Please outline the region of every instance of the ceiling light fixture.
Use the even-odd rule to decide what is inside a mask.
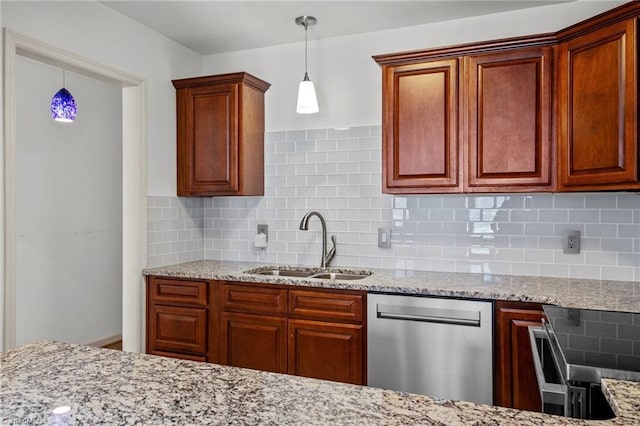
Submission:
[[[303,81],[300,82],[299,86],[296,113],[305,114],[317,113],[319,110],[314,83],[309,78],[307,70],[307,60],[308,56],[307,43],[307,33],[308,27],[317,24],[317,18],[310,16],[300,16],[295,19],[295,23],[300,26],[303,26],[305,30],[305,72]]]
[[[63,87],[55,93],[51,101],[50,109],[51,109],[52,118],[56,121],[69,123],[74,121],[77,112],[77,108],[75,100],[69,91],[65,87],[65,71],[63,68]]]

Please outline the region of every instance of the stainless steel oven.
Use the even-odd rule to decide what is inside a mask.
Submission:
[[[615,416],[601,391],[600,380],[603,377],[640,381],[640,358],[626,349],[638,344],[637,326],[640,322],[640,314],[579,309],[571,309],[554,306],[543,306],[547,318],[542,327],[530,327],[529,331],[536,376],[543,406],[542,410],[546,413],[586,419],[606,419]]]
[[[546,331],[541,327],[530,327],[529,331],[537,380],[542,403],[542,411],[545,413],[584,419],[604,419],[613,417],[613,413],[602,395],[599,384],[591,383],[568,383],[560,373],[558,364],[553,354]]]

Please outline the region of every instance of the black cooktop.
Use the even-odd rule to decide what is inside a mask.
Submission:
[[[567,370],[568,380],[585,380],[585,377],[593,377],[593,372],[597,371],[597,377],[609,377],[632,380],[640,380],[640,313],[621,312],[566,308],[557,306],[545,305],[543,309],[551,326],[551,330],[547,329],[551,339],[560,350]]]

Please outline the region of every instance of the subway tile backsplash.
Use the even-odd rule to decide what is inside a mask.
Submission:
[[[204,253],[204,217],[203,200],[195,198],[188,198],[149,196],[147,206],[148,225],[147,234],[147,263],[149,267],[161,266],[171,264],[203,259]]]
[[[322,129],[270,132],[265,137],[265,197],[225,197],[203,198],[149,197],[149,267],[203,258],[311,265],[319,264],[321,240],[320,223],[312,217],[308,231],[298,231],[300,219],[309,209],[321,212],[327,221],[328,233],[337,237],[337,254],[332,265],[343,266],[464,272],[640,281],[640,193],[510,194],[393,196],[381,193],[381,126],[363,126],[346,129]],[[568,229],[580,230],[582,237],[581,254],[563,254],[561,246],[562,233]],[[269,244],[266,250],[253,248],[257,224],[269,224]],[[391,248],[378,248],[377,243],[378,227],[391,227]]]

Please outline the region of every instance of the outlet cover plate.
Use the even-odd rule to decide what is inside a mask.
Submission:
[[[580,231],[576,230],[566,230],[563,234],[563,253],[570,254],[576,254],[580,253]]]
[[[387,227],[382,227],[378,228],[378,247],[385,248],[390,248],[391,246],[391,229]]]

